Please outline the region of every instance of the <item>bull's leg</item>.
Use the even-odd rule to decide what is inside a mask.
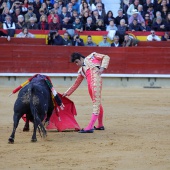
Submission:
[[[40,134],[41,137],[45,138],[47,136],[46,131],[44,127],[39,118],[36,118],[39,120],[35,121],[34,122],[34,128],[33,135],[31,140],[32,142],[36,142],[37,140],[36,135],[36,131],[39,125],[39,132],[41,133],[42,131],[42,135]],[[37,123],[38,121],[38,125]]]
[[[14,113],[13,120],[14,121],[12,134],[11,135],[8,140],[8,143],[13,144],[14,143],[15,133],[18,126],[18,124],[20,119],[19,114]]]
[[[29,131],[29,121],[28,114],[26,114],[26,122],[24,126],[23,131]]]
[[[37,140],[36,135],[36,131],[38,126],[36,121],[34,117],[34,128],[32,137],[31,142],[36,142]]]

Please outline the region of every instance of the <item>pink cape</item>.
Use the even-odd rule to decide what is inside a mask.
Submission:
[[[75,119],[75,117],[77,114],[76,109],[74,103],[74,102],[69,99],[65,97],[62,97],[59,93],[60,98],[61,98],[64,105],[64,110],[59,109],[61,110],[60,111],[56,113],[55,108],[53,111],[52,115],[50,119],[49,124],[46,128],[48,130],[57,130],[61,132],[61,131],[70,130],[76,130],[76,131],[80,130],[80,126],[79,125]]]
[[[59,95],[65,107],[64,106],[64,110],[59,109],[61,110],[60,111],[56,113],[55,109],[54,109],[50,119],[49,124],[46,128],[48,130],[58,130],[59,132],[67,130],[76,130],[76,131],[80,130],[80,126],[79,125],[75,119],[75,117],[77,114],[77,112],[73,101],[72,101],[66,97],[62,97],[60,93]],[[23,115],[22,118],[25,122],[26,120],[26,115]]]

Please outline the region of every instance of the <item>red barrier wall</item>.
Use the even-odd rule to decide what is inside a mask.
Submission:
[[[69,57],[72,52],[79,52],[86,56],[90,53],[95,51],[101,53],[109,55],[111,59],[109,67],[106,73],[123,74],[170,74],[170,47],[133,47],[123,48],[101,47],[76,47],[58,46],[36,45],[35,46],[29,45],[16,45],[12,44],[10,45],[0,45],[0,73],[40,73],[44,72],[49,73],[73,73],[77,72],[78,67],[77,69],[76,65],[69,62]]]
[[[46,45],[46,39],[44,38],[23,38],[25,39],[21,38],[11,38],[9,42],[7,39],[8,38],[0,38],[0,44],[8,44],[6,45],[14,44],[22,44],[22,45],[26,44],[27,46],[27,44],[34,45]]]

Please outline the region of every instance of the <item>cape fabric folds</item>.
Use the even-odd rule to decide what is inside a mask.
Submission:
[[[57,130],[61,132],[61,131],[70,130],[80,130],[80,127],[75,118],[75,117],[77,114],[77,112],[73,101],[72,101],[66,97],[62,97],[60,93],[59,95],[65,107],[64,106],[64,110],[61,110],[58,112],[54,109],[50,119],[49,124],[46,128],[48,130]]]

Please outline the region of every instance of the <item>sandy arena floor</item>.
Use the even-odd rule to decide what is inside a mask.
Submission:
[[[24,122],[21,120],[17,130],[14,144],[8,144],[8,139],[12,131],[13,104],[17,96],[16,94],[9,98],[8,95],[14,88],[8,88],[0,87],[0,169],[5,170],[17,170],[26,169],[39,170],[71,170],[170,170],[170,89],[154,89],[104,88],[102,93],[103,97],[102,101],[105,111],[104,119],[106,130],[104,131],[96,131],[92,134],[80,134],[76,132],[48,132],[47,140],[42,140],[38,134],[38,143],[31,143],[32,127],[30,132],[22,132]],[[74,101],[77,109],[78,115],[76,118],[82,128],[87,124],[91,116],[91,102],[87,92],[86,88],[80,88],[69,98]],[[64,92],[66,88],[60,88],[59,92]]]

